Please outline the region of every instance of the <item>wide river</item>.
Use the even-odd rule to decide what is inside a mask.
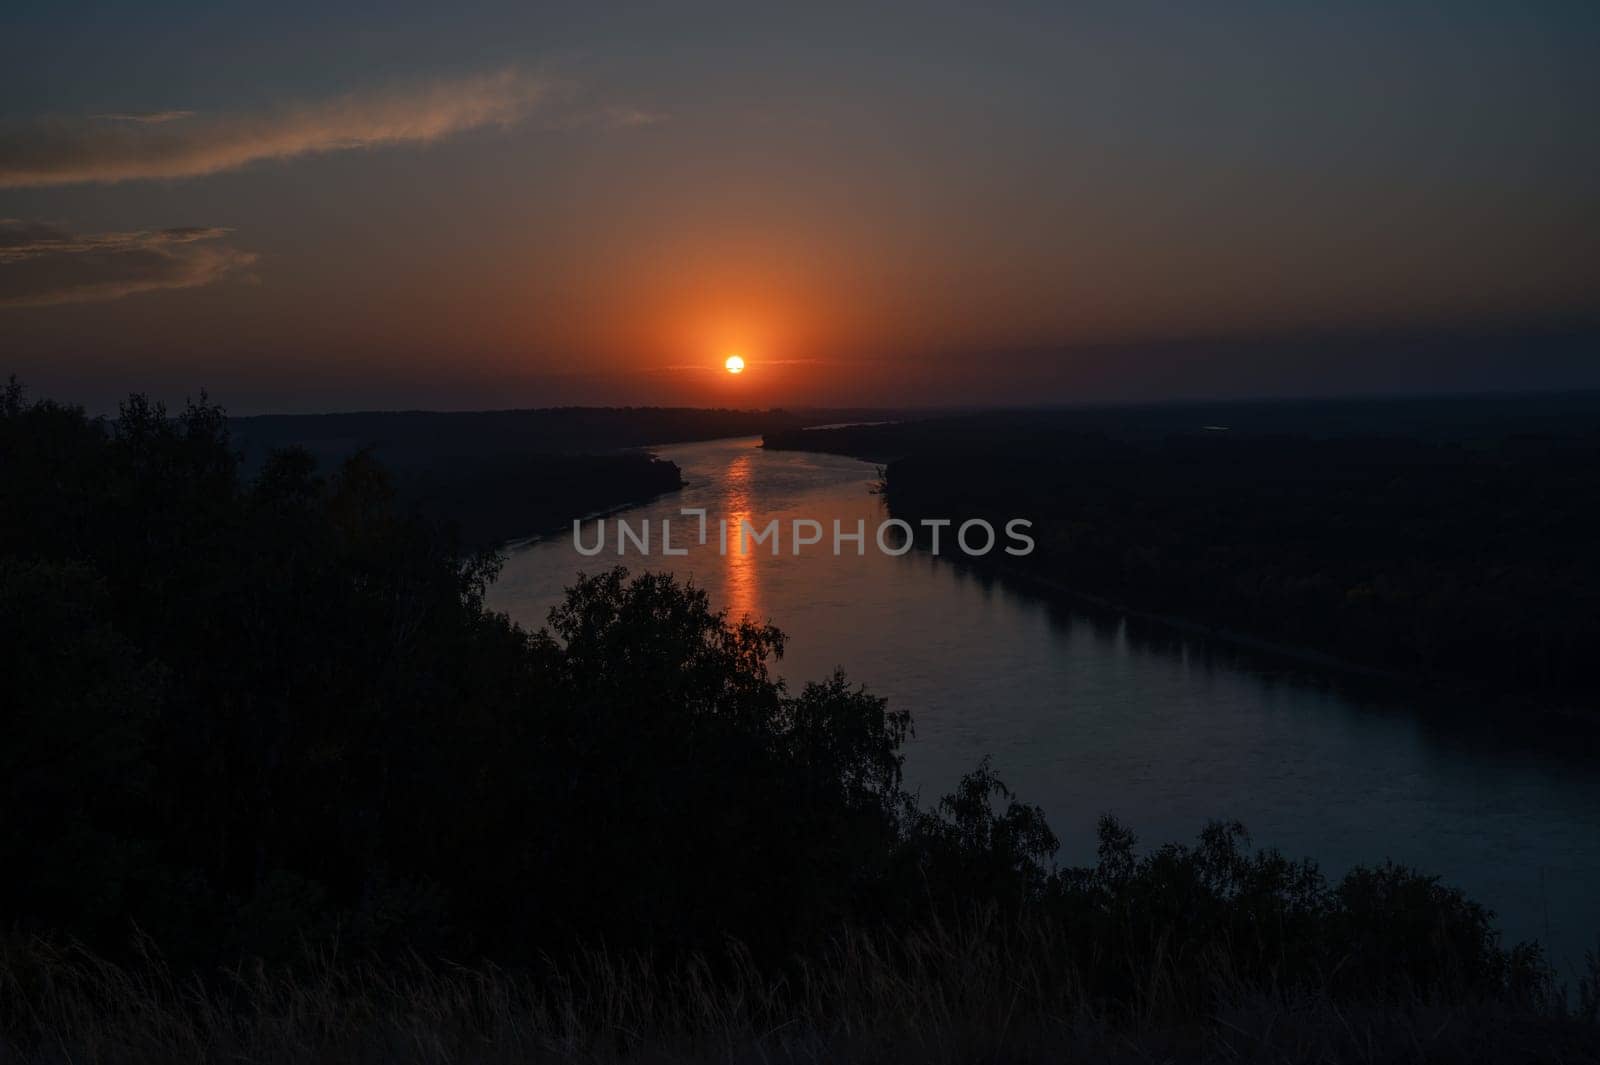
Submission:
[[[1097,816],[1112,812],[1149,844],[1192,840],[1209,818],[1242,820],[1255,844],[1318,860],[1329,874],[1389,858],[1437,875],[1497,911],[1508,940],[1539,939],[1569,981],[1600,934],[1600,776],[1588,745],[1530,735],[1529,722],[1461,707],[1418,707],[1396,697],[1150,623],[1084,610],[994,581],[918,550],[897,558],[877,551],[870,532],[885,517],[870,464],[825,454],[763,451],[755,440],[728,440],[656,449],[681,467],[688,487],[616,516],[651,525],[651,557],[643,558],[631,542],[619,560],[613,521],[607,521],[605,553],[583,558],[567,534],[514,549],[490,595],[490,605],[537,629],[577,572],[616,564],[674,571],[708,590],[715,605],[776,623],[790,638],[778,671],[794,687],[839,668],[913,714],[915,736],[906,746],[906,781],[930,804],[985,755],[1021,799],[1040,804],[1061,841],[1061,865],[1092,864]],[[716,521],[782,522],[782,553],[719,551]],[[865,556],[831,554],[831,527],[837,517],[850,529],[865,519],[870,536]],[[814,518],[830,530],[830,540],[793,555],[788,534],[794,518]],[[680,508],[706,508],[712,532],[700,546],[697,519],[680,515]],[[684,557],[660,556],[660,520],[672,521],[672,544]],[[588,522],[583,543],[594,545],[595,524]]]

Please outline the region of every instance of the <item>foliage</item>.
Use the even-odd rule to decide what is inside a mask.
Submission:
[[[1329,994],[1342,1001],[1532,1001],[1547,991],[1536,951],[1502,949],[1485,911],[1430,879],[1388,865],[1327,883],[1313,866],[1250,850],[1239,826],[1212,826],[1195,847],[1167,846],[1141,856],[1127,830],[1106,821],[1094,867],[1057,870],[1055,838],[1038,810],[1015,799],[985,763],[934,809],[919,809],[902,788],[900,751],[911,717],[837,675],[792,693],[769,669],[785,643],[778,629],[714,612],[704,592],[665,575],[612,570],[578,577],[544,630],[529,634],[483,606],[497,558],[463,551],[447,532],[396,507],[386,472],[364,452],[324,475],[306,452],[282,450],[244,481],[220,409],[200,401],[175,418],[136,396],[110,424],[49,402],[29,403],[14,386],[0,403],[0,668],[7,694],[0,706],[0,917],[12,938],[71,936],[125,961],[135,927],[176,967],[208,972],[248,957],[292,964],[308,948],[365,957],[485,958],[526,967],[601,945],[662,974],[702,957],[738,969],[729,940],[763,972],[788,980],[850,941],[877,958],[878,975],[920,979],[933,943],[1026,961],[1039,1011],[1069,991],[1098,1017],[1137,1017],[1160,1008],[1204,1016],[1226,995]]]

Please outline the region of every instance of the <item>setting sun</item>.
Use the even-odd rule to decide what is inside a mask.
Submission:
[[[735,354],[729,356],[725,362],[725,369],[731,374],[737,374],[742,373],[745,368],[745,362],[741,356]]]

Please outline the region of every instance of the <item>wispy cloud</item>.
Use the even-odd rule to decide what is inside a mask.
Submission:
[[[374,92],[363,92],[268,112],[212,115],[181,111],[111,113],[84,119],[44,119],[0,127],[0,188],[10,188],[194,177],[231,170],[259,161],[402,144],[426,144],[469,129],[517,123],[549,93],[545,82],[513,70],[482,76]]]
[[[74,233],[46,223],[0,218],[0,307],[35,306],[113,300],[137,293],[167,289],[183,289],[209,285],[255,262],[255,255],[218,242],[230,231],[212,226],[97,233]]]
[[[166,110],[147,112],[118,112],[97,114],[91,117],[103,121],[128,122],[144,124],[159,124],[193,117],[197,113],[190,110]]]
[[[670,117],[667,113],[638,107],[631,105],[608,105],[580,118],[580,122],[608,127],[627,128],[657,125],[668,121]]]
[[[543,129],[562,131],[587,128],[610,129],[630,129],[659,125],[672,119],[668,113],[628,104],[607,104],[595,106],[569,105],[544,116],[540,123]],[[572,94],[571,86],[564,86],[567,96]]]

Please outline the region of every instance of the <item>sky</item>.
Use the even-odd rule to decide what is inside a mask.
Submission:
[[[1205,397],[1600,387],[1600,6],[1592,3],[1306,3],[951,5],[549,5],[45,4],[25,0],[0,12],[0,374],[15,373],[35,392],[104,409],[135,389],[175,402],[202,389],[236,413],[396,408],[474,409],[598,403],[734,406],[1025,404]],[[749,368],[736,377],[720,368],[737,351]]]

